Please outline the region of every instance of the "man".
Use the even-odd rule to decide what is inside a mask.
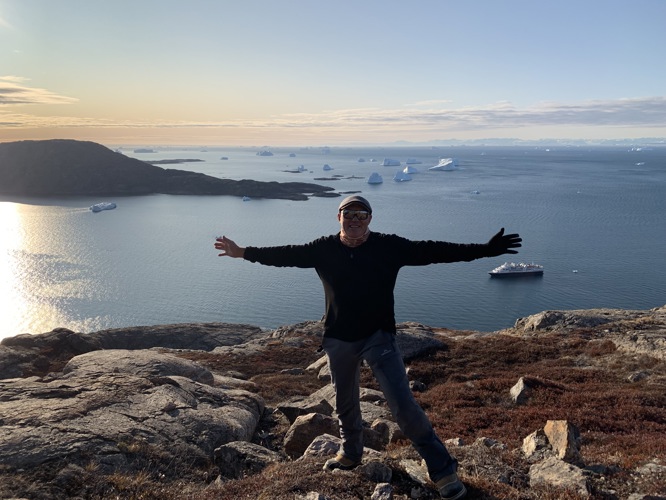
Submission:
[[[365,360],[372,370],[385,396],[390,409],[402,431],[411,441],[425,461],[430,476],[443,498],[451,500],[463,498],[467,490],[457,475],[457,463],[435,433],[428,418],[413,397],[395,337],[396,330],[393,292],[399,270],[402,266],[464,261],[510,253],[515,254],[522,241],[518,234],[504,235],[503,228],[485,244],[457,244],[440,241],[412,241],[393,234],[372,233],[368,228],[373,216],[371,205],[363,196],[348,196],[340,203],[337,216],[341,226],[339,233],[317,239],[307,244],[260,248],[252,247],[242,248],[225,236],[216,239],[215,248],[222,252],[218,255],[240,258],[266,265],[287,267],[315,268],[324,286],[326,308],[322,346],[327,355],[336,397],[336,410],[340,423],[341,449],[336,457],[327,461],[324,468],[349,470],[360,464],[363,452],[362,421],[359,398],[360,363]]]

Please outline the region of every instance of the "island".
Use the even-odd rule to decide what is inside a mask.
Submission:
[[[156,194],[189,195],[225,195],[243,197],[298,200],[306,200],[313,196],[337,196],[333,188],[312,183],[292,182],[286,183],[223,179],[196,172],[174,169],[167,169],[127,156],[94,142],[61,139],[49,140],[23,141],[0,143],[0,195],[45,197],[54,196],[126,196]]]

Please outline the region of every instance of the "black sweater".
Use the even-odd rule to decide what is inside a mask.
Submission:
[[[285,267],[315,268],[324,286],[326,307],[325,318],[325,336],[352,342],[368,337],[380,329],[390,332],[396,332],[393,293],[398,273],[401,267],[473,260],[488,256],[488,244],[458,244],[440,241],[412,241],[396,235],[372,232],[365,243],[355,248],[347,247],[340,242],[339,234],[322,237],[306,244],[271,247],[246,247],[244,256],[246,260],[266,265]]]

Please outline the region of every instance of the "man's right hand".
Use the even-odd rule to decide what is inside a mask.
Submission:
[[[225,236],[217,237],[214,247],[222,252],[217,255],[220,256],[227,256],[235,258],[240,258],[244,257],[245,248],[238,246],[234,241],[230,239]]]

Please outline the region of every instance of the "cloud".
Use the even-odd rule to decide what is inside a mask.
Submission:
[[[444,106],[433,102],[427,107],[410,106],[398,109],[364,108],[280,115],[251,120],[193,121],[124,121],[90,118],[0,113],[0,127],[14,128],[169,129],[229,129],[249,131],[270,131],[277,134],[298,131],[302,133],[359,135],[372,133],[411,134],[417,133],[435,135],[445,133],[486,132],[494,130],[531,130],[541,127],[568,129],[576,127],[659,128],[666,130],[666,96],[607,100],[594,100],[576,103],[544,102],[522,108],[506,101],[479,106],[454,107],[449,101]],[[26,87],[19,77],[0,77],[0,110],[2,104],[35,103],[71,103],[74,99],[57,95],[45,90]]]
[[[78,101],[78,99],[62,96],[45,89],[29,87],[23,84],[29,80],[20,76],[0,76],[0,106],[35,104],[66,104]]]

